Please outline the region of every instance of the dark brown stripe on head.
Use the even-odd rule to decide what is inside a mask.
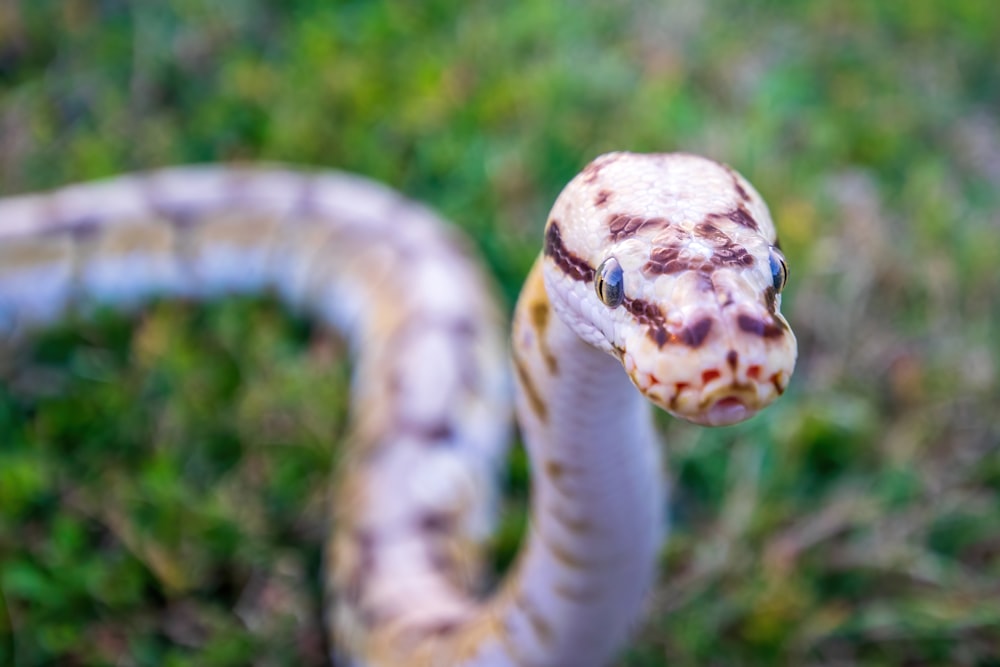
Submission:
[[[575,280],[589,282],[593,280],[595,271],[582,259],[575,255],[566,248],[562,241],[560,228],[557,220],[553,219],[549,223],[546,232],[544,254],[552,258],[562,271]]]
[[[764,338],[772,338],[781,336],[784,331],[784,327],[780,325],[780,320],[773,319],[771,324],[749,315],[742,314],[737,317],[737,325],[743,331]]]
[[[741,198],[745,201],[749,201],[750,199],[749,195],[737,179],[734,178],[734,186],[738,193]]]
[[[738,207],[724,214],[711,214],[707,217],[714,220],[727,219],[742,226],[755,231],[759,231],[759,227],[757,223],[743,205],[739,205]]]
[[[650,337],[660,348],[671,338],[665,327],[665,319],[661,310],[656,304],[640,299],[625,297],[623,304],[639,323],[647,326]]]
[[[608,219],[608,224],[611,240],[616,241],[633,236],[639,231],[647,229],[658,229],[666,227],[670,225],[669,221],[663,218],[656,217],[652,218],[648,218],[621,213],[611,215]]]
[[[729,165],[722,165],[732,178],[733,186],[737,193],[744,202],[748,202],[750,199],[749,195],[745,188],[741,184],[739,175]]]

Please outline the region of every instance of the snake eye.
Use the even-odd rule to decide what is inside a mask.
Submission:
[[[600,264],[595,275],[595,291],[602,302],[610,308],[615,308],[621,304],[624,299],[623,278],[623,270],[615,258],[609,257]]]
[[[787,265],[781,253],[777,249],[772,247],[769,256],[769,263],[772,276],[773,286],[776,292],[780,293],[786,284],[788,276],[788,270]]]

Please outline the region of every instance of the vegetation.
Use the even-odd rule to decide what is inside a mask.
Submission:
[[[151,4],[123,0],[14,0],[0,5],[0,192],[13,193],[170,163],[263,160],[330,166],[372,176],[436,207],[470,233],[510,303],[538,247],[541,223],[557,191],[590,158],[609,149],[705,152],[740,169],[769,200],[792,271],[784,308],[799,336],[801,359],[789,392],[771,411],[743,425],[711,431],[663,419],[673,486],[673,530],[647,620],[620,665],[1000,665],[1000,285],[996,266],[1000,251],[1000,13],[989,0],[735,2],[470,2],[375,3],[320,0],[176,0]],[[51,330],[4,363],[0,384],[0,665],[324,665],[319,576],[328,477],[344,422],[347,372],[338,342],[267,301],[234,301],[208,307],[160,302],[134,319],[108,314]],[[498,561],[512,551],[522,522],[526,481],[523,460],[514,455]]]

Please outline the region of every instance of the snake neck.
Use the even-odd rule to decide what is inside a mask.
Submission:
[[[577,665],[604,664],[623,641],[642,607],[642,600],[651,582],[662,529],[663,490],[658,448],[648,402],[636,391],[616,359],[580,340],[556,315],[546,293],[539,259],[530,274],[515,310],[513,337],[514,363],[519,386],[517,410],[533,473],[532,513],[526,548],[497,602],[503,627],[507,628],[508,649],[526,664]]]
[[[387,545],[369,556],[377,561],[367,589],[386,591],[398,613],[395,621],[373,625],[361,653],[369,656],[371,665],[506,667],[514,665],[592,667],[608,664],[637,618],[654,575],[657,550],[661,540],[663,497],[658,449],[649,404],[635,389],[616,359],[580,340],[555,314],[545,290],[539,260],[529,275],[515,309],[512,347],[517,384],[517,411],[532,470],[531,519],[523,550],[511,572],[493,597],[481,604],[433,572],[416,569],[408,551]],[[388,569],[394,550],[405,556],[406,568]]]

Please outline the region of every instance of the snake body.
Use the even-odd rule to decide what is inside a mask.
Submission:
[[[347,335],[354,358],[352,432],[333,500],[334,525],[328,547],[329,624],[339,658],[361,665],[581,666],[606,664],[629,635],[651,583],[663,526],[664,493],[650,402],[696,423],[725,424],[747,418],[784,391],[795,363],[795,339],[779,310],[786,271],[766,206],[750,184],[727,166],[696,156],[613,153],[594,160],[561,193],[546,224],[544,245],[515,306],[512,344],[516,407],[532,467],[531,522],[524,546],[510,574],[485,599],[477,589],[480,548],[491,527],[496,475],[508,433],[508,366],[489,284],[461,239],[431,212],[372,182],[344,174],[222,167],[177,168],[0,200],[0,335],[10,342],[74,309],[106,304],[127,309],[157,295],[206,298],[267,289]]]

